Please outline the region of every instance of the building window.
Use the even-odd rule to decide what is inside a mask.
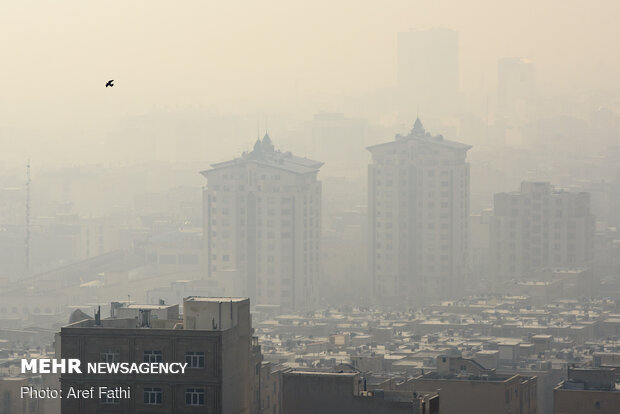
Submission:
[[[143,362],[148,363],[159,363],[163,361],[162,351],[145,350],[143,354]]]
[[[175,264],[177,263],[177,259],[176,255],[170,254],[163,254],[159,256],[159,263],[162,264],[168,265],[169,264]]]
[[[186,352],[186,364],[187,362],[189,368],[204,368],[205,364],[205,356],[204,352]]]
[[[118,398],[110,397],[105,393],[101,396],[100,400],[102,404],[120,404],[120,399]]]
[[[204,389],[188,388],[185,393],[185,397],[186,405],[195,406],[200,406],[204,405],[204,393],[205,395]]]
[[[162,404],[163,397],[163,393],[161,388],[145,388],[144,391],[143,398],[144,404],[151,405],[158,405]]]
[[[178,257],[179,264],[184,265],[194,265],[198,264],[198,257],[197,255],[189,254],[180,254]]]
[[[116,352],[108,351],[109,352],[104,352],[100,353],[100,362],[107,363],[112,363],[119,362],[120,356],[120,354]]]

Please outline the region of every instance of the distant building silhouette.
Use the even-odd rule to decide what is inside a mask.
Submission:
[[[418,117],[410,134],[403,136],[397,135],[394,141],[368,147],[372,155],[372,162],[369,167],[369,204],[370,260],[369,267],[373,278],[375,292],[380,297],[408,296],[420,300],[429,300],[458,294],[465,273],[466,261],[469,208],[469,165],[466,161],[466,153],[471,147],[465,144],[447,140],[440,136],[433,136],[427,132]]]
[[[590,212],[590,198],[588,193],[582,192],[576,193],[553,188],[548,182],[523,182],[519,192],[494,194],[494,211],[491,223],[491,273],[496,275],[499,279],[519,279],[531,276],[533,271],[543,268],[588,268],[592,263],[594,232],[594,218]]]
[[[226,294],[247,295],[257,304],[280,305],[283,309],[300,310],[311,308],[318,298],[320,263],[321,211],[321,182],[317,180],[317,175],[323,163],[276,150],[269,135],[265,134],[262,140],[257,140],[253,150],[233,160],[212,165],[212,169],[201,172],[208,180],[203,199],[205,249],[207,269],[207,277],[226,287]]]
[[[500,111],[505,112],[512,113],[517,110],[533,97],[535,92],[535,66],[533,61],[522,58],[503,58],[498,61],[498,104]]]

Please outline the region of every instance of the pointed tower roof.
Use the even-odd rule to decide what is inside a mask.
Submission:
[[[411,135],[421,136],[425,134],[426,132],[424,127],[419,117],[417,117],[414,123],[414,125],[411,131]]]
[[[262,141],[263,150],[271,152],[275,151],[275,148],[269,135],[267,134],[269,133],[265,133],[265,134]]]
[[[260,151],[262,148],[262,144],[259,137],[257,139],[254,145],[253,150],[256,151]]]

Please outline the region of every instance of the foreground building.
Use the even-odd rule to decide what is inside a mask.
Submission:
[[[590,201],[589,194],[583,192],[575,193],[553,188],[548,182],[523,182],[519,191],[510,193],[500,193],[494,195],[494,212],[491,221],[491,270],[500,280],[528,278],[536,270],[544,268],[589,268],[592,263],[594,236],[594,218],[590,211]]]
[[[466,154],[471,146],[444,139],[441,135],[433,136],[425,130],[420,120],[416,119],[413,129],[405,136],[397,135],[394,141],[367,147],[373,158],[368,170],[369,245],[370,269],[374,284],[375,293],[380,297],[406,296],[419,300],[428,300],[459,294],[465,274],[468,238],[469,192],[470,177]]]
[[[620,370],[616,367],[599,367],[595,368],[568,368],[568,379],[559,384],[554,390],[554,414],[608,414],[617,413],[620,409],[620,388],[617,380]]]
[[[312,308],[318,297],[320,266],[321,206],[321,182],[316,179],[322,163],[276,150],[267,133],[262,140],[257,140],[253,150],[233,160],[212,165],[212,169],[201,172],[208,179],[203,193],[204,235],[207,276],[222,286],[228,294],[249,296],[256,304],[277,305],[286,310],[302,310]]]
[[[258,402],[254,392],[258,378],[254,368],[260,361],[260,349],[253,341],[250,314],[250,301],[243,298],[212,298],[190,297],[184,300],[183,319],[179,319],[178,305],[112,306],[112,316],[106,319],[96,318],[79,321],[62,328],[59,337],[61,358],[76,358],[81,360],[83,368],[88,363],[104,362],[167,363],[176,362],[188,364],[184,374],[91,374],[84,369],[82,374],[62,374],[60,381],[65,396],[70,387],[86,390],[103,386],[132,390],[130,395],[108,396],[83,399],[61,399],[61,413],[191,413],[195,412],[222,413],[253,413]]]
[[[439,414],[440,396],[436,392],[412,393],[400,391],[380,390],[366,390],[366,379],[358,372],[334,372],[297,370],[282,373],[282,414],[313,414],[317,413],[332,414]]]
[[[429,390],[440,390],[441,401],[440,412],[444,414],[459,414],[466,413],[487,414],[506,413],[537,414],[537,377],[514,374],[505,375],[496,373],[494,369],[486,369],[473,360],[443,355],[437,358],[437,370],[420,376],[404,383],[399,386],[399,390],[407,390],[418,392]]]

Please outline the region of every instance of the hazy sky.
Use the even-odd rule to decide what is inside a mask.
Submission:
[[[522,56],[536,60],[539,85],[555,93],[619,86],[620,56],[617,50],[619,1],[529,0],[512,1],[482,0],[393,0],[383,1],[351,0],[175,1],[3,0],[0,12],[0,51],[2,58],[0,82],[0,128],[26,127],[58,132],[72,125],[86,128],[94,122],[128,112],[147,110],[161,104],[203,104],[215,108],[218,102],[234,103],[246,99],[277,99],[298,96],[358,93],[395,83],[396,33],[410,28],[450,27],[460,33],[462,90],[495,90],[497,57]],[[114,90],[104,89],[105,80],[116,79]]]

